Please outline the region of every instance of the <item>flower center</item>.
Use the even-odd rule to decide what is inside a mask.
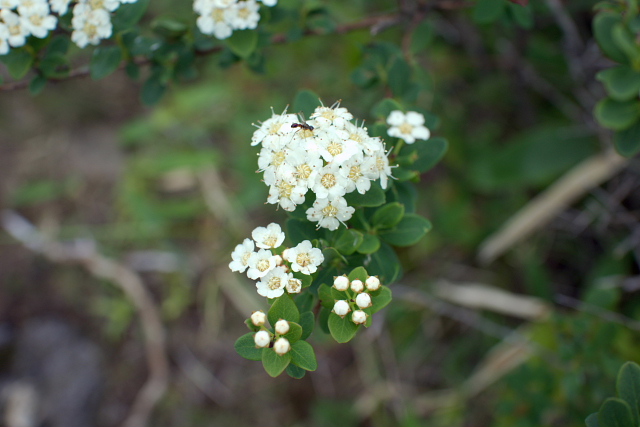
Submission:
[[[326,217],[333,217],[337,215],[338,211],[338,209],[331,204],[329,204],[324,208],[322,210],[322,214]]]
[[[400,128],[399,129],[402,134],[411,134],[413,129],[413,126],[408,123],[404,123],[398,127]]]
[[[361,173],[361,169],[359,165],[355,165],[350,168],[349,176],[347,177],[353,181],[356,181],[362,177],[364,175]]]
[[[279,151],[275,153],[274,154],[272,160],[272,164],[277,167],[281,165],[285,161],[286,157],[286,153],[283,151]]]
[[[285,181],[281,181],[277,186],[278,191],[281,197],[290,198],[293,189],[293,185],[290,184]]]
[[[242,265],[247,265],[248,263],[248,261],[252,253],[251,252],[247,252],[242,256],[241,261]]]
[[[270,235],[269,237],[264,240],[264,243],[270,247],[275,247],[275,246],[277,242],[277,236]]]
[[[291,292],[296,293],[297,293],[301,286],[300,281],[297,279],[290,279],[288,283],[290,288]]]
[[[256,264],[256,268],[260,271],[263,272],[269,269],[270,265],[269,261],[266,259],[262,259]]]
[[[308,253],[300,253],[296,258],[296,263],[301,266],[305,267],[310,264],[311,264],[311,259]]]
[[[268,134],[274,135],[278,134],[279,130],[280,130],[281,124],[279,123],[273,123],[269,128],[268,132],[270,133]]]
[[[376,167],[378,170],[379,171],[384,171],[387,165],[387,162],[385,162],[385,158],[381,156],[378,156],[376,159]]]
[[[310,177],[313,170],[308,164],[303,164],[296,167],[296,176],[301,179],[305,180],[309,178]]]
[[[357,141],[355,142],[362,143],[363,141],[363,139],[360,134],[354,133],[352,133],[349,137],[350,140]]]
[[[281,288],[281,278],[276,276],[270,278],[267,284],[268,288],[272,290],[276,290],[280,288]]]
[[[323,175],[321,179],[321,183],[324,187],[328,189],[331,188],[336,185],[337,181],[335,175],[331,174],[327,174]]]
[[[343,152],[343,144],[342,144],[338,142],[333,142],[327,147],[327,151],[333,156],[337,156]]]

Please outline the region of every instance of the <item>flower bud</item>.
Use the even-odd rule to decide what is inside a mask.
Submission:
[[[286,285],[286,289],[289,294],[299,293],[300,292],[302,288],[302,284],[301,280],[294,278],[290,278],[287,283]]]
[[[351,310],[347,301],[345,300],[339,300],[335,302],[334,307],[332,311],[336,314],[341,317],[343,317],[348,314],[349,311]]]
[[[285,319],[281,319],[276,322],[275,326],[275,330],[278,334],[282,335],[287,333],[290,329],[290,325],[289,325],[288,321],[284,320]]]
[[[271,337],[269,333],[269,332],[262,330],[256,333],[254,337],[254,342],[255,340],[256,347],[261,348],[267,347],[271,341]]]
[[[279,338],[274,344],[274,351],[279,355],[283,355],[287,353],[290,349],[291,347],[289,341],[285,338]]]
[[[346,291],[349,287],[349,282],[348,278],[344,275],[340,276],[335,277],[333,285],[336,290],[340,291]]]
[[[355,310],[352,315],[352,321],[356,324],[364,324],[367,320],[368,314],[361,310]]]
[[[370,307],[372,304],[371,296],[367,293],[361,293],[357,295],[356,300],[356,304],[362,309]]]
[[[261,326],[265,324],[266,320],[266,316],[264,312],[262,311],[256,311],[252,313],[251,318],[252,323],[256,326]]]
[[[279,266],[283,264],[283,258],[279,255],[275,255],[275,263],[278,267]]]
[[[372,292],[378,290],[380,287],[380,281],[378,277],[376,276],[369,276],[366,281],[365,284],[367,289]]]
[[[359,293],[363,291],[364,290],[364,286],[361,280],[356,279],[351,282],[351,290],[357,293]]]

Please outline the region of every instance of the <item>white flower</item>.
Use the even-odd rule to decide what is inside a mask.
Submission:
[[[300,292],[302,288],[302,284],[301,280],[294,278],[291,276],[288,281],[286,285],[286,289],[289,294],[299,293]]]
[[[25,29],[31,33],[34,37],[41,38],[45,38],[48,34],[49,31],[55,29],[57,22],[57,18],[49,14],[48,6],[45,5],[43,8],[38,9],[34,8],[30,12],[22,14],[22,23]]]
[[[374,180],[380,179],[380,183],[382,190],[387,188],[388,177],[392,177],[391,170],[387,156],[384,152],[381,152],[366,159],[362,167],[366,176],[371,179]]]
[[[22,20],[19,15],[8,9],[2,9],[0,12],[0,17],[3,21],[9,33],[9,37],[7,39],[9,45],[13,47],[20,47],[26,43],[26,38],[30,33],[24,26]]]
[[[289,341],[285,338],[279,338],[274,344],[274,351],[279,355],[283,355],[287,353],[290,349],[291,347]]]
[[[271,337],[268,331],[262,330],[263,331],[258,331],[254,336],[254,341],[256,345],[256,347],[261,348],[267,347],[270,343],[271,341]]]
[[[361,152],[360,152],[341,165],[339,173],[346,178],[346,192],[349,193],[357,189],[360,194],[364,194],[371,188],[371,181],[365,174],[363,163],[364,162],[364,158]]]
[[[260,16],[258,12],[259,6],[255,0],[245,0],[231,5],[228,20],[233,28],[241,30],[248,29],[255,29],[260,19]]]
[[[214,7],[208,12],[210,13],[203,14],[197,18],[196,23],[201,32],[206,35],[212,35],[219,39],[225,39],[231,36],[233,30],[227,18],[229,13],[227,8]]]
[[[21,2],[20,0],[0,0],[0,9],[13,9],[19,6]]]
[[[237,245],[231,255],[233,261],[229,265],[230,271],[239,272],[243,272],[247,269],[250,257],[254,252],[254,242],[250,239],[246,238],[242,244]]]
[[[361,310],[355,310],[352,314],[352,320],[355,324],[359,325],[360,324],[364,324],[367,320],[368,314],[365,312]]]
[[[334,288],[339,291],[346,291],[349,287],[349,280],[347,276],[343,275],[335,277],[333,285]]]
[[[313,222],[318,222],[318,227],[323,227],[333,231],[337,229],[342,221],[343,223],[351,218],[355,210],[355,208],[348,206],[346,200],[342,197],[333,200],[327,199],[316,199],[312,207],[306,211],[307,219]]]
[[[287,249],[283,253],[283,258],[291,263],[291,267],[294,272],[300,272],[307,275],[312,274],[317,271],[317,267],[325,260],[321,250],[317,248],[313,248],[311,242],[305,239],[303,242],[299,243],[296,247]]]
[[[258,294],[264,297],[271,298],[277,298],[284,294],[284,289],[289,280],[289,276],[284,267],[277,267],[268,272],[256,285]]]
[[[348,182],[346,178],[339,173],[339,167],[331,164],[328,164],[318,172],[313,186],[311,189],[319,199],[323,199],[327,198],[334,199],[345,195]]]
[[[262,3],[266,6],[267,6],[271,7],[276,5],[277,4],[277,0],[262,0]]]
[[[290,331],[290,327],[289,322],[283,319],[281,319],[276,322],[275,326],[275,330],[278,334],[283,335]]]
[[[267,203],[272,204],[278,204],[285,210],[290,212],[294,211],[297,205],[304,202],[308,188],[292,178],[288,179],[277,179],[274,184],[270,186]]]
[[[338,316],[343,317],[348,314],[351,310],[349,305],[347,301],[345,300],[336,300],[332,312],[333,312],[338,315]]]
[[[252,235],[253,240],[255,241],[258,248],[266,249],[275,248],[279,247],[283,242],[285,238],[285,234],[282,231],[280,225],[275,223],[271,223],[266,227],[258,227],[253,230]]]
[[[379,289],[381,284],[379,278],[376,276],[370,276],[366,279],[365,283],[367,290],[371,291],[371,292],[375,291]]]
[[[356,300],[356,304],[362,309],[369,308],[372,304],[371,296],[367,293],[361,293],[357,295]]]
[[[18,11],[21,16],[28,14],[36,13],[43,14],[48,14],[49,6],[46,0],[21,0],[17,8]]]
[[[85,47],[89,44],[97,45],[101,39],[105,39],[110,37],[112,33],[112,26],[109,12],[103,9],[91,9],[86,4],[78,3],[73,10],[72,26],[74,30],[71,37],[72,41],[81,48]]]
[[[8,53],[10,49],[8,42],[9,35],[10,37],[9,31],[6,25],[0,22],[0,55],[3,55]]]
[[[359,293],[363,291],[364,290],[364,286],[361,280],[355,279],[357,280],[353,280],[350,285],[352,291]]]
[[[66,14],[68,10],[69,2],[70,4],[71,0],[49,0],[50,6],[52,11],[57,13],[61,16]]]
[[[430,136],[430,131],[424,125],[425,120],[423,115],[416,112],[410,111],[405,114],[400,111],[396,110],[391,112],[386,122],[391,126],[388,130],[388,134],[393,137],[397,137],[403,139],[406,143],[410,144],[414,143],[416,139],[428,140]]]
[[[266,320],[266,314],[262,311],[259,310],[252,313],[251,318],[252,323],[256,326],[261,326],[265,324]]]
[[[317,107],[310,118],[315,119],[319,126],[326,125],[332,125],[338,128],[344,128],[349,121],[353,119],[353,115],[347,111],[347,109],[343,107],[339,107],[339,103],[335,103],[333,107]]]
[[[262,143],[264,146],[271,147],[275,145],[278,149],[285,145],[285,142],[283,138],[284,133],[290,130],[291,123],[295,123],[297,119],[295,115],[291,114],[286,114],[286,108],[282,114],[275,114],[272,107],[272,117],[262,123],[254,133],[252,137],[251,145],[254,146]],[[286,130],[282,131],[284,127]]]
[[[259,251],[251,254],[249,258],[248,265],[247,276],[253,280],[265,277],[268,273],[276,268],[276,258],[270,250],[260,249]]]

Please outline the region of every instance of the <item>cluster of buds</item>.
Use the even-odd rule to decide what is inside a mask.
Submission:
[[[274,328],[276,333],[272,333],[265,328],[266,316],[263,311],[255,311],[251,316],[251,322],[256,326],[262,329],[254,334],[254,341],[257,348],[268,348],[273,342],[273,350],[279,355],[285,355],[291,348],[290,342],[283,336],[289,332],[290,328],[289,322],[283,319],[281,319],[276,322]]]
[[[368,314],[363,310],[373,305],[370,293],[379,290],[381,285],[378,276],[369,276],[364,283],[357,279],[350,281],[346,275],[334,277],[333,287],[337,290],[342,292],[346,292],[348,299],[344,300],[336,300],[332,312],[343,318],[352,311],[351,320],[358,325],[367,323]]]
[[[386,188],[391,171],[385,147],[381,139],[369,136],[366,127],[352,123],[353,115],[337,103],[330,107],[317,107],[308,122],[294,114],[276,114],[261,124],[252,137],[252,145],[263,144],[258,161],[259,171],[263,172],[265,184],[270,187],[267,203],[277,204],[287,211],[294,211],[297,205],[303,203],[308,192],[316,194],[313,206],[306,211],[307,219],[312,222],[317,222],[318,226],[334,230],[352,217],[355,209],[348,205],[344,195],[354,191],[364,194],[371,188],[371,181],[379,179],[382,189]]]
[[[277,298],[284,294],[285,290],[290,294],[299,293],[302,288],[302,282],[293,276],[293,272],[299,272],[306,275],[310,275],[317,271],[318,266],[325,260],[321,250],[313,247],[310,241],[305,240],[293,248],[281,248],[286,235],[278,224],[272,223],[265,227],[259,227],[253,230],[251,239],[245,239],[242,244],[237,245],[232,254],[232,261],[229,265],[231,270],[237,272],[245,272],[250,279],[257,280],[256,287],[259,295],[269,298]]]

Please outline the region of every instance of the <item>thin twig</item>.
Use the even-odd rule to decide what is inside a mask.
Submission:
[[[134,400],[128,415],[122,424],[123,427],[144,427],[154,407],[164,394],[167,387],[169,367],[166,351],[165,334],[157,307],[140,278],[134,271],[125,266],[98,253],[92,240],[76,241],[71,244],[65,244],[52,240],[15,211],[6,210],[1,213],[0,222],[7,233],[32,251],[40,254],[54,263],[81,265],[95,277],[107,280],[119,286],[133,303],[140,317],[144,340],[149,376]]]

